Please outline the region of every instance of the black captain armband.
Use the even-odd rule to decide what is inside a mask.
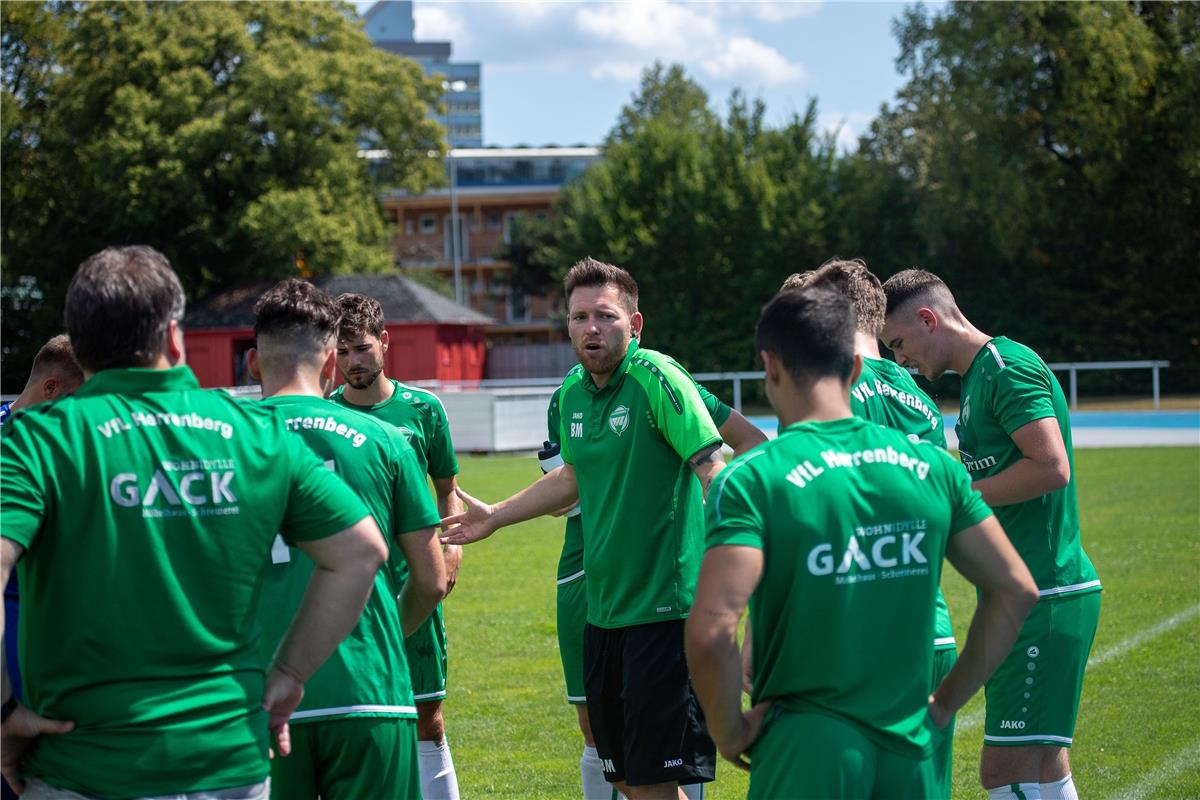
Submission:
[[[715,455],[720,452],[724,442],[719,441],[699,451],[691,457],[688,462],[691,466],[698,467],[702,464],[708,461],[714,460]]]
[[[6,721],[16,709],[18,705],[18,700],[14,693],[11,697],[0,706],[0,722]]]

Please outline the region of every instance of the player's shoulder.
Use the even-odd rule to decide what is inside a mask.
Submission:
[[[395,390],[394,396],[400,401],[419,408],[433,412],[443,413],[443,404],[439,396],[431,390],[407,384],[393,379]]]
[[[566,392],[572,388],[579,385],[584,379],[586,372],[582,364],[576,364],[564,375],[562,381],[552,394],[552,400],[557,400]]]
[[[1035,350],[1019,342],[1000,336],[987,341],[981,354],[982,364],[989,373],[994,374],[1009,370],[1025,370],[1032,369],[1040,371],[1047,369],[1045,362]]]
[[[656,383],[664,386],[668,384],[695,386],[695,382],[688,371],[672,357],[659,351],[640,348],[630,358],[627,373],[646,385],[652,386]]]

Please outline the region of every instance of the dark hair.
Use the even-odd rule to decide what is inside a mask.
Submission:
[[[589,256],[573,265],[564,278],[564,292],[569,304],[572,292],[578,287],[600,287],[612,284],[618,288],[623,304],[630,313],[636,312],[638,305],[638,286],[633,277],[625,270],[619,267],[599,261]]]
[[[937,305],[943,311],[957,310],[957,304],[949,288],[942,279],[930,272],[919,269],[906,269],[890,277],[882,286],[887,302],[886,308],[889,316],[911,300],[917,299],[932,305]]]
[[[337,298],[337,304],[341,317],[338,338],[347,340],[356,339],[367,334],[380,338],[385,328],[384,312],[379,302],[364,294],[344,293]]]
[[[254,306],[255,323],[254,328],[256,337],[272,337],[308,351],[318,350],[329,342],[337,334],[340,316],[337,304],[330,295],[306,281],[290,277],[278,283],[261,296]]]
[[[178,278],[165,257],[150,246],[136,245],[107,248],[85,260],[73,276],[66,295],[64,313],[66,326],[77,362],[90,373],[112,368],[147,366],[162,354],[169,321],[182,321],[185,307],[184,293]]]
[[[39,376],[53,373],[63,382],[76,386],[83,382],[82,370],[75,359],[69,338],[66,334],[60,334],[53,337],[44,344],[35,357],[31,369],[31,376]]]
[[[879,279],[868,270],[864,261],[860,259],[845,260],[833,258],[814,270],[790,276],[784,283],[784,289],[812,286],[827,286],[844,295],[850,300],[857,319],[857,329],[876,338],[883,328],[887,301]]]
[[[755,330],[757,350],[771,353],[779,358],[785,368],[797,383],[804,383],[814,379],[832,376],[848,380],[854,368],[854,315],[848,298],[830,288],[815,286],[782,291],[763,308]]]

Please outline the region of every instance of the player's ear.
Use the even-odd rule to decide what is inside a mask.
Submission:
[[[939,324],[939,320],[937,314],[933,309],[926,307],[922,307],[917,310],[917,316],[922,325],[926,328],[931,331],[935,330]]]
[[[248,372],[253,379],[261,383],[261,376],[258,352],[256,347],[250,347],[245,354],[245,361]]]
[[[385,328],[381,333],[379,337],[382,347],[382,351],[386,353],[388,349],[389,345],[389,336],[388,332]]]
[[[334,387],[337,375],[336,349],[330,349],[321,370],[320,377],[320,384],[323,394],[328,396]]]
[[[631,326],[632,336],[640,341],[643,327],[644,325],[644,318],[640,311],[634,311],[631,317]]]
[[[175,320],[169,320],[165,336],[165,352],[169,365],[174,366],[185,362],[185,348],[183,331],[180,323]]]
[[[53,400],[59,393],[59,383],[57,377],[48,377],[43,380],[41,385],[42,395],[45,401]]]
[[[765,377],[768,382],[775,384],[779,384],[780,374],[782,366],[776,355],[768,351],[763,350],[759,354],[764,366]]]

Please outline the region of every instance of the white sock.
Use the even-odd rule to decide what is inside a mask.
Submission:
[[[606,779],[603,772],[601,760],[595,747],[585,745],[580,761],[580,768],[583,796],[584,800],[611,800],[614,787]]]
[[[422,797],[426,800],[459,800],[459,791],[456,774],[447,740],[443,738],[440,742],[418,741],[418,760]]]
[[[704,783],[687,784],[680,787],[683,791],[688,800],[704,800],[705,794],[704,787]]]
[[[1041,800],[1080,800],[1071,774],[1070,773],[1065,777],[1057,781],[1042,783],[1040,784]]]
[[[1039,783],[1020,783],[1018,784],[1008,784],[986,790],[989,800],[1042,800],[1042,796]]]

